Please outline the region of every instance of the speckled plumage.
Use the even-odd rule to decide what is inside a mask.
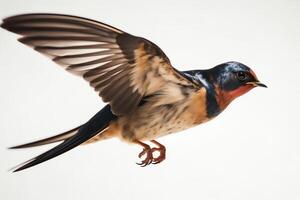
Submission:
[[[10,17],[3,20],[1,27],[22,36],[19,41],[33,48],[37,51],[49,57],[55,62],[71,73],[81,76],[97,91],[107,105],[86,123],[76,128],[56,136],[30,143],[13,147],[11,148],[23,148],[47,144],[62,141],[59,145],[32,159],[20,165],[15,171],[19,171],[36,165],[59,155],[81,144],[86,144],[113,137],[118,137],[127,142],[142,145],[143,151],[139,154],[140,158],[146,154],[146,158],[139,164],[143,166],[159,163],[165,159],[165,147],[154,140],[160,137],[187,129],[205,122],[214,118],[223,111],[232,100],[257,86],[266,86],[258,82],[255,74],[249,67],[237,62],[228,62],[207,70],[195,70],[180,72],[173,67],[169,59],[161,49],[149,40],[131,35],[123,31],[103,23],[75,16],[52,14],[27,14]],[[143,141],[149,141],[157,147],[151,147]],[[161,154],[157,157],[152,157],[155,151]]]

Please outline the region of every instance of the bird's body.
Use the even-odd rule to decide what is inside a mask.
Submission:
[[[147,141],[148,140],[153,140],[159,137],[172,133],[178,132],[204,122],[208,120],[206,115],[205,104],[205,89],[203,88],[199,90],[191,92],[185,95],[183,94],[178,94],[178,98],[176,101],[172,102],[169,101],[160,105],[155,105],[156,101],[152,102],[150,98],[148,102],[142,105],[134,112],[130,115],[121,117],[116,120],[112,125],[120,137],[125,140],[131,142],[135,140]]]
[[[99,94],[107,105],[86,123],[69,131],[56,136],[12,148],[20,148],[36,146],[62,141],[59,145],[23,164],[16,171],[22,170],[53,158],[81,144],[85,144],[113,137],[118,137],[127,142],[142,145],[144,150],[138,156],[147,155],[141,164],[145,166],[151,163],[158,163],[165,159],[165,147],[154,140],[160,137],[187,129],[213,119],[225,109],[232,100],[257,86],[266,86],[258,82],[253,70],[238,62],[228,62],[207,70],[179,71],[173,68],[169,60],[162,50],[153,43],[143,38],[137,37],[105,24],[88,19],[65,15],[47,14],[29,14],[10,17],[3,21],[2,27],[23,36],[19,41],[50,57],[55,62],[62,66],[68,71],[83,77]],[[157,146],[152,148],[144,142],[149,140]],[[160,156],[156,158],[152,157],[154,151],[160,151]]]

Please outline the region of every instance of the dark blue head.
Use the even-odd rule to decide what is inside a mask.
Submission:
[[[232,62],[223,63],[209,70],[215,85],[218,89],[218,93],[220,100],[224,101],[225,106],[234,99],[244,94],[255,87],[259,86],[261,87],[265,87],[267,86],[259,82],[254,72],[247,66],[241,63],[232,61]]]
[[[227,107],[232,100],[244,94],[253,88],[258,86],[265,87],[265,85],[259,82],[254,72],[247,66],[241,63],[237,62],[228,62],[219,65],[213,68],[206,70],[195,70],[187,71],[183,72],[186,77],[194,81],[198,82],[206,88],[206,92],[207,100],[206,98],[208,116],[213,117],[217,115]]]
[[[214,79],[217,84],[217,85],[221,87],[219,88],[225,91],[233,91],[243,86],[259,86],[266,87],[265,85],[259,82],[254,72],[247,66],[241,63],[232,61],[233,62],[229,62],[221,64],[217,66],[212,69],[212,74],[214,77]]]

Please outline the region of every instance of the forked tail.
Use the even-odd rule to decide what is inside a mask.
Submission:
[[[69,131],[53,137],[22,145],[14,147],[12,148],[20,148],[41,145],[59,141],[64,140],[64,141],[53,148],[38,156],[25,162],[15,168],[14,172],[23,170],[27,168],[31,167],[46,161],[66,152],[83,143],[87,141],[108,127],[111,121],[117,118],[111,111],[110,106],[111,105],[107,105],[101,110],[86,123],[83,125]]]
[[[49,144],[65,140],[75,135],[79,129],[82,125],[79,126],[75,128],[60,134],[50,137],[43,139],[28,143],[11,147],[8,148],[10,149],[15,149],[26,148],[38,146]]]

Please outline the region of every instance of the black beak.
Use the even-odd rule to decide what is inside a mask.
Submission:
[[[256,82],[256,86],[263,87],[267,88],[268,87],[264,84],[259,82]]]
[[[264,87],[267,88],[267,86],[266,85],[262,83],[257,81],[258,82],[250,82],[246,83],[249,84],[260,87]]]

